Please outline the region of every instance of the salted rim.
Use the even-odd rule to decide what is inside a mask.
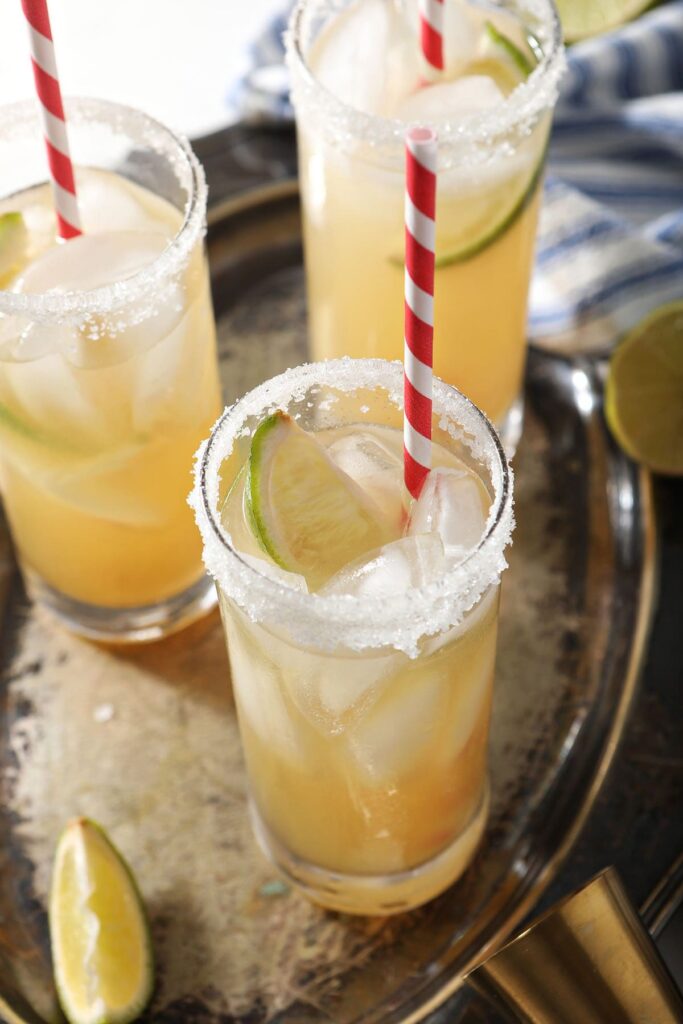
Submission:
[[[538,23],[535,33],[542,51],[542,58],[527,79],[519,84],[500,104],[486,112],[473,114],[456,121],[439,120],[439,166],[446,169],[463,160],[463,149],[469,150],[469,156],[481,161],[502,143],[509,144],[511,135],[516,132],[522,137],[529,134],[542,113],[554,105],[558,94],[558,85],[566,64],[560,19],[553,0],[517,0],[515,7],[519,17],[536,19]],[[408,122],[366,113],[348,105],[321,83],[307,64],[302,36],[304,18],[317,10],[334,12],[340,8],[338,0],[297,0],[289,21],[289,27],[284,36],[287,62],[292,78],[292,97],[296,107],[303,99],[318,116],[326,136],[346,148],[350,138],[361,140],[373,148],[385,146],[402,146]]]
[[[68,122],[80,125],[95,121],[121,134],[126,133],[134,141],[152,148],[168,157],[180,184],[187,192],[183,221],[177,233],[158,257],[134,273],[111,284],[90,290],[36,293],[16,293],[0,290],[0,313],[24,316],[42,322],[62,321],[65,317],[105,314],[115,312],[132,303],[150,296],[168,279],[179,273],[187,262],[195,246],[204,233],[207,198],[207,188],[203,170],[186,138],[173,132],[159,121],[136,109],[105,100],[82,97],[72,97],[64,101]],[[42,134],[39,106],[35,100],[23,101],[0,108],[0,139],[9,140],[24,138],[27,130]]]
[[[286,628],[293,641],[325,652],[341,648],[354,651],[391,646],[416,658],[421,639],[456,627],[489,587],[496,583],[507,564],[504,554],[514,528],[512,472],[491,422],[464,395],[435,377],[432,403],[441,428],[468,446],[474,457],[488,467],[495,493],[482,540],[466,559],[423,587],[408,589],[404,594],[381,598],[302,593],[264,575],[240,557],[221,521],[219,506],[220,467],[232,451],[237,438],[243,436],[248,417],[263,417],[278,408],[287,408],[292,401],[302,400],[312,385],[324,385],[345,393],[381,387],[396,406],[402,408],[403,368],[399,361],[342,358],[293,368],[255,388],[223,413],[195,455],[194,487],[188,499],[202,536],[204,565],[217,584],[253,621]]]

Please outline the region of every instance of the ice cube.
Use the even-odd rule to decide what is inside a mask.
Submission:
[[[413,768],[422,750],[432,742],[443,721],[443,716],[448,706],[448,679],[440,672],[420,678],[410,672],[403,681],[394,681],[381,700],[364,715],[349,733],[348,740],[352,754],[359,768],[374,781],[386,782],[403,774]]]
[[[461,753],[481,719],[490,696],[496,653],[496,631],[492,629],[478,652],[469,662],[467,678],[467,685],[461,685],[457,691],[453,690],[452,697],[456,705],[449,710],[449,728],[447,741],[444,745],[444,752],[448,761],[453,760]]]
[[[395,110],[395,116],[407,122],[426,122],[433,123],[441,121],[454,120],[491,109],[503,101],[504,95],[493,80],[485,75],[466,75],[453,81],[423,86],[401,100]]]
[[[170,238],[177,232],[182,218],[180,213],[148,191],[116,174],[100,171],[94,172],[86,169],[77,171],[78,202],[85,234],[119,231],[160,231]]]
[[[133,391],[133,420],[135,428],[143,432],[163,428],[164,421],[172,420],[174,424],[204,425],[208,410],[219,408],[220,401],[216,369],[215,328],[208,287],[202,288],[173,325],[173,312],[167,309],[141,323],[137,329],[159,339],[148,349],[146,342],[142,345],[143,353],[135,363]],[[182,302],[179,294],[176,301]],[[159,337],[161,331],[168,332]]]
[[[336,736],[346,731],[378,698],[382,691],[384,682],[396,672],[398,653],[391,649],[376,655],[357,656],[349,653],[314,653],[271,633],[269,640],[269,656],[280,666],[284,685],[291,701],[311,725],[325,737]]]
[[[246,719],[246,723],[269,749],[290,760],[298,760],[298,743],[292,716],[284,699],[282,687],[282,673],[266,642],[267,633],[258,634],[259,627],[252,624],[233,609],[224,608],[223,618],[226,630],[233,688],[240,715]]]
[[[405,93],[406,83],[417,80],[419,73],[419,50],[406,20],[396,5],[380,0],[364,0],[363,4],[351,4],[334,22],[332,28],[323,33],[310,59],[317,78],[331,92],[350,106],[367,113],[386,115],[396,96]]]
[[[357,483],[394,523],[400,524],[403,513],[403,482],[402,461],[400,457],[371,433],[359,431],[344,436],[333,442],[328,449],[328,453],[338,467]]]
[[[28,266],[18,282],[15,290],[28,293],[57,292],[91,290],[128,277],[157,258],[168,244],[168,237],[161,232],[113,231],[112,232],[81,236],[55,246],[45,252]]]
[[[445,468],[436,468],[430,472],[411,514],[408,527],[408,536],[438,535],[449,558],[461,558],[479,543],[483,535],[486,522],[486,514],[483,502],[482,487],[470,473],[464,470]]]
[[[5,367],[5,372],[17,402],[24,410],[18,414],[35,425],[40,432],[56,439],[64,438],[69,445],[79,447],[99,446],[111,440],[103,410],[92,399],[79,375],[57,353],[28,362],[16,362]]]
[[[414,534],[390,543],[347,566],[334,576],[319,592],[324,595],[343,594],[358,597],[386,597],[404,593],[407,589],[419,587],[436,578],[443,572],[445,556],[444,547],[437,532],[426,532],[422,536]]]
[[[158,258],[168,244],[168,237],[160,232],[121,231],[95,235],[84,235],[48,250],[29,265],[17,283],[17,290],[24,292],[45,292],[88,291],[128,278]],[[115,365],[149,349],[174,330],[183,314],[183,297],[181,285],[174,280],[168,280],[158,288],[154,297],[109,313],[84,316],[81,323],[56,335],[60,350],[70,363],[90,370]]]

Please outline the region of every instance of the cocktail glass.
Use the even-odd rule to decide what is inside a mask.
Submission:
[[[405,10],[414,40],[373,39],[382,5],[378,0],[298,0],[290,24],[288,55],[297,125],[309,311],[310,346],[314,360],[344,355],[401,358],[403,346],[404,137],[407,123],[433,124],[439,134],[435,301],[434,373],[466,393],[495,424],[509,453],[514,450],[522,428],[521,392],[526,350],[527,301],[549,125],[563,63],[560,25],[552,0],[525,0],[469,6],[483,18],[503,17],[519,27],[526,51],[537,66],[503,101],[480,112],[461,115],[440,109],[437,116],[381,116],[358,109],[366,75],[370,92],[396,91],[403,78],[418,87],[420,68],[415,3],[384,4],[387,11]],[[339,64],[321,83],[321,45],[365,5],[374,7],[366,32],[361,32],[352,51],[347,43]],[[487,74],[498,58],[488,58],[452,74]],[[503,74],[510,55],[501,50],[498,60]]]
[[[434,380],[433,441],[481,480],[491,501],[480,541],[463,561],[440,564],[432,580],[382,597],[297,590],[278,567],[254,558],[247,517],[233,508],[253,435],[259,423],[277,408],[285,411],[307,431],[395,428],[400,442],[402,417],[402,368],[395,362],[344,359],[299,367],[261,385],[227,410],[198,454],[195,488],[191,497],[204,543],[204,564],[217,583],[250,788],[252,821],[259,844],[283,874],[313,900],[328,907],[355,913],[390,914],[421,904],[446,888],[469,865],[484,831],[488,812],[487,745],[496,645],[500,577],[513,523],[511,475],[499,440],[486,418],[457,390]]]
[[[206,188],[203,173],[187,142],[141,112],[106,102],[78,99],[66,105],[84,234],[68,242],[57,241],[39,115],[33,104],[20,104],[0,110],[0,213],[0,472],[5,509],[25,579],[32,596],[70,629],[90,637],[122,641],[156,638],[199,615],[215,602],[215,592],[203,571],[200,546],[185,498],[193,451],[218,414],[220,403],[214,324],[204,247]]]

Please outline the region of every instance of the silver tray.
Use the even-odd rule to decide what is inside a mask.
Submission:
[[[476,863],[459,883],[435,902],[411,914],[385,921],[341,916],[317,910],[281,883],[252,841],[245,805],[245,782],[222,634],[216,615],[158,645],[110,651],[62,633],[28,604],[11,558],[6,529],[0,528],[2,639],[0,702],[0,998],[0,1014],[10,1021],[58,1020],[50,973],[45,904],[54,843],[67,817],[83,813],[104,824],[136,870],[151,916],[158,966],[157,994],[145,1020],[197,1024],[296,1024],[416,1021],[457,991],[467,967],[496,946],[531,909],[563,863],[604,780],[633,698],[653,596],[653,542],[649,480],[615,449],[603,425],[598,374],[590,363],[571,363],[533,352],[527,377],[525,433],[516,459],[518,528],[505,581],[491,751],[493,803],[490,824]],[[231,401],[259,381],[305,359],[305,309],[296,185],[289,183],[261,189],[213,209],[209,244],[226,402]],[[460,1020],[461,999],[449,1007],[449,1021]]]

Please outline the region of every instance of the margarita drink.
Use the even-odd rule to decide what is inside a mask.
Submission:
[[[164,129],[135,112],[100,104],[92,114],[105,128],[116,167],[128,148],[137,157],[121,173],[95,166],[75,168],[84,234],[66,243],[57,239],[50,187],[45,182],[13,189],[0,203],[0,476],[5,507],[20,560],[33,592],[71,627],[86,634],[120,639],[159,635],[209,603],[196,533],[184,499],[193,450],[219,412],[219,395],[214,324],[203,245],[205,190],[202,174],[190,149]],[[82,133],[96,130],[76,113],[73,130],[76,158]]]
[[[332,908],[359,913],[393,913],[415,906],[438,894],[460,875],[472,858],[485,827],[488,805],[487,744],[496,644],[499,580],[511,527],[510,479],[498,440],[480,413],[456,391],[435,381],[433,469],[417,502],[404,505],[399,366],[376,361],[338,361],[293,371],[266,384],[226,412],[198,463],[198,483],[192,498],[204,538],[206,565],[217,581],[251,793],[253,819],[258,840],[278,867],[314,900]]]
[[[445,0],[445,69],[439,80],[429,79],[419,52],[416,5],[388,0],[301,0],[293,15],[289,54],[298,131],[312,354],[318,360],[344,354],[401,358],[403,341],[403,137],[407,123],[433,126],[439,132],[435,302],[435,373],[467,394],[514,443],[514,405],[521,389],[526,347],[526,308],[539,203],[542,167],[560,63],[557,22],[551,0],[534,5],[537,17],[525,19],[523,1],[502,7]]]

